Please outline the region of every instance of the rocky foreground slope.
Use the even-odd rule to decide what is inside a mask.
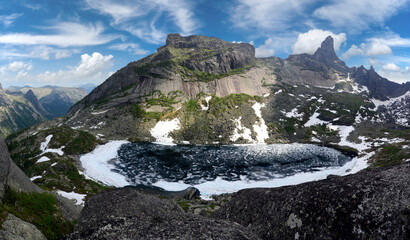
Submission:
[[[66,239],[260,239],[406,239],[410,235],[410,164],[406,163],[395,167],[363,171],[357,174],[343,177],[330,177],[325,180],[297,185],[270,189],[246,189],[234,194],[230,200],[209,218],[185,213],[175,204],[152,196],[143,195],[134,189],[126,188],[104,192],[88,199],[79,219],[74,232]]]

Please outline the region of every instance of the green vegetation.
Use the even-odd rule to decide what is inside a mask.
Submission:
[[[25,221],[32,223],[49,239],[58,239],[72,232],[74,228],[74,223],[66,221],[58,208],[56,198],[52,195],[48,193],[18,193],[10,189],[7,189],[3,201],[3,205],[0,205],[0,210],[3,221],[8,212]]]
[[[200,104],[199,106],[198,100],[197,100],[192,99],[184,103],[185,108],[187,112],[195,112],[199,110],[200,108]]]
[[[177,202],[180,207],[186,212],[188,212],[190,205],[190,201],[186,200],[182,200]]]
[[[65,154],[75,155],[87,153],[91,151],[95,148],[98,143],[96,138],[92,134],[82,131],[74,130],[68,127],[58,127],[46,130],[43,133],[46,135],[53,135],[53,136],[49,144],[49,148],[59,148],[64,146],[63,150]]]
[[[251,69],[254,65],[248,65],[246,66],[241,68],[233,69],[226,73],[216,74],[214,74],[197,70],[191,70],[184,66],[179,66],[179,74],[185,77],[194,81],[204,82],[208,82],[230,76],[234,75],[238,75],[243,73]]]
[[[401,163],[402,163],[402,161],[406,159],[410,159],[410,155],[409,151],[407,151],[398,146],[392,145],[387,145],[382,148],[379,152],[377,152],[374,158],[375,160],[371,166],[372,167],[387,167],[397,165]]]

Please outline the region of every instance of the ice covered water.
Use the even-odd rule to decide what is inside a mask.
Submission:
[[[126,177],[129,184],[136,184],[153,185],[160,181],[175,182],[191,185],[197,185],[217,179],[231,182],[238,181],[264,181],[291,176],[300,173],[314,172],[325,167],[339,167],[350,161],[350,158],[333,149],[309,144],[283,144],[261,145],[231,146],[194,146],[164,145],[148,143],[126,143],[119,148],[116,161],[111,162],[115,167],[114,171]]]

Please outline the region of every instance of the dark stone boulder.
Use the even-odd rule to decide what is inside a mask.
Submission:
[[[238,224],[222,220],[211,219],[183,212],[179,206],[173,202],[157,198],[153,196],[141,194],[137,190],[130,188],[122,188],[101,193],[87,199],[86,204],[77,223],[74,233],[67,237],[67,239],[259,239],[255,235]]]
[[[365,170],[357,174],[341,177],[333,177],[325,180],[296,185],[270,189],[259,188],[242,190],[235,194],[227,204],[213,214],[214,218],[234,221],[246,227],[263,239],[409,239],[410,229],[410,163],[384,169],[373,169]]]

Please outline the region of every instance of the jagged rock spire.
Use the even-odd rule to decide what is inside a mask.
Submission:
[[[338,58],[335,52],[334,47],[334,39],[330,36],[328,36],[322,43],[320,48],[315,52],[314,57],[320,61],[333,68],[341,72],[346,74],[349,72],[349,68],[345,65],[345,63]]]

